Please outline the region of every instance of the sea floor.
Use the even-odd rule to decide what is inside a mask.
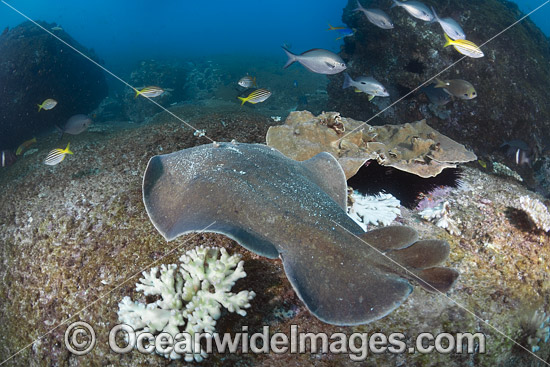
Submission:
[[[234,291],[252,290],[256,293],[246,317],[224,312],[216,325],[219,332],[239,332],[246,324],[250,333],[261,332],[264,325],[270,326],[270,332],[288,332],[296,324],[300,331],[351,334],[355,332],[403,332],[409,344],[421,332],[437,333],[480,332],[486,335],[486,353],[369,354],[361,366],[543,366],[542,362],[513,344],[512,339],[531,350],[523,320],[535,311],[548,309],[550,282],[549,272],[550,250],[548,234],[537,230],[523,213],[514,208],[521,194],[538,197],[512,178],[495,176],[482,172],[475,163],[463,167],[463,185],[449,194],[450,214],[460,230],[461,235],[452,235],[445,230],[421,219],[417,212],[402,208],[398,223],[414,227],[422,238],[442,238],[451,244],[451,254],[447,264],[461,272],[457,283],[446,296],[429,293],[418,287],[405,303],[387,317],[367,325],[344,327],[325,324],[314,317],[298,298],[286,277],[281,261],[258,256],[222,235],[208,233],[187,235],[167,243],[150,222],[143,205],[141,189],[143,172],[150,157],[210,142],[206,137],[198,137],[184,123],[161,111],[142,124],[120,121],[107,121],[94,124],[88,131],[70,138],[72,154],[56,167],[45,166],[42,161],[52,147],[64,147],[70,139],[66,136],[59,142],[57,134],[46,135],[33,147],[34,151],[0,173],[0,262],[0,326],[0,361],[10,358],[6,365],[17,366],[182,365],[182,361],[170,362],[161,356],[141,354],[135,351],[121,356],[108,349],[108,332],[117,322],[118,304],[125,295],[145,302],[145,297],[134,289],[140,273],[161,257],[164,264],[176,263],[182,253],[199,245],[225,247],[229,252],[242,254],[247,277],[236,283]],[[288,110],[242,107],[237,103],[214,99],[199,105],[186,104],[173,107],[169,110],[216,141],[237,141],[243,143],[265,143],[267,128],[284,122]],[[247,354],[212,354],[202,365],[329,366],[356,365],[347,354],[321,353]],[[66,322],[85,321],[95,328],[98,343],[88,355],[74,356],[63,346]],[[549,344],[541,342],[536,355],[546,361],[550,355]],[[164,257],[174,247],[179,250]],[[271,116],[282,116],[279,123]]]

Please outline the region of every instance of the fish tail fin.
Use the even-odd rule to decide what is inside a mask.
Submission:
[[[137,98],[138,96],[141,92],[139,90],[135,89],[135,93],[136,91],[134,98]]]
[[[431,9],[434,15],[434,19],[432,19],[429,23],[439,22],[439,18],[433,6],[431,6]]]
[[[434,88],[443,88],[448,86],[448,84],[442,80],[438,78],[435,78],[435,83]]]
[[[446,33],[444,33],[444,35],[446,42],[443,47],[447,47],[451,45],[452,45],[452,41]]]
[[[248,99],[249,98],[239,97],[237,98],[240,99],[242,101],[241,106],[244,105],[244,104]]]
[[[70,155],[75,154],[68,148],[70,147],[70,143],[69,141],[64,151],[62,152],[66,154],[72,154]]]
[[[393,3],[390,8],[390,9],[395,7],[398,6],[399,6],[399,2],[396,0],[392,0],[393,2]]]
[[[329,23],[328,22],[328,27],[330,27],[326,30],[334,30],[335,28]]]
[[[364,9],[364,7],[360,4],[361,3],[357,0],[357,8],[354,9],[354,11],[363,11]]]
[[[37,104],[38,108],[38,112],[40,112],[43,107],[43,105],[39,104]]]
[[[285,69],[289,67],[292,64],[297,61],[296,55],[291,52],[284,47],[282,47],[288,57],[288,59],[286,63],[283,67]]]
[[[62,130],[58,125],[54,125],[56,129],[59,134],[59,139],[57,140],[61,140],[64,134],[63,128]]]
[[[456,270],[444,267],[438,266],[447,259],[450,251],[448,243],[442,240],[420,240],[409,246],[404,248],[389,252],[388,256],[398,264],[405,271],[402,275],[410,279],[414,279],[424,288],[428,291],[445,292],[449,290],[456,280],[459,274]]]
[[[348,73],[344,73],[344,80],[343,87],[341,88],[345,89],[351,86],[352,86],[353,80],[349,75]]]

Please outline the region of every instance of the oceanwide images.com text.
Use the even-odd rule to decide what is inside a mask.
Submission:
[[[421,333],[411,338],[400,332],[386,334],[378,332],[374,333],[317,333],[300,331],[297,325],[291,325],[288,333],[279,332],[271,333],[268,325],[263,327],[261,332],[249,333],[248,326],[243,326],[241,332],[220,334],[200,333],[194,334],[183,332],[173,335],[165,332],[155,335],[149,332],[135,331],[129,325],[121,324],[113,327],[109,334],[109,348],[120,355],[134,351],[149,354],[156,353],[168,356],[180,355],[187,359],[200,355],[205,356],[212,353],[246,353],[265,354],[269,353],[282,354],[289,353],[294,354],[315,353],[328,354],[347,354],[352,361],[364,361],[370,353],[374,354],[389,353],[395,354],[402,353],[439,353],[443,354],[458,353],[470,354],[477,353],[485,353],[485,335],[481,333],[442,333],[435,335],[431,333]],[[76,354],[85,354],[74,351],[74,345],[69,345],[71,340],[67,334],[65,340],[69,350]],[[87,343],[86,353],[93,349],[93,344]]]

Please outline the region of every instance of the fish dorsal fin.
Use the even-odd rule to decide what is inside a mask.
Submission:
[[[316,155],[312,158],[301,163],[306,172],[307,177],[316,184],[334,200],[342,209],[346,210],[347,198],[347,184],[345,174],[342,168],[334,156],[327,152],[323,152]]]

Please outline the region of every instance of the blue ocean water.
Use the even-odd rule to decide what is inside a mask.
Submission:
[[[95,50],[109,67],[119,70],[129,61],[150,58],[191,57],[195,56],[232,53],[255,54],[275,54],[284,61],[285,57],[279,46],[284,43],[290,44],[295,53],[318,47],[338,52],[341,42],[336,40],[333,32],[326,31],[328,22],[335,26],[343,25],[341,20],[342,10],[347,4],[346,0],[331,1],[293,0],[247,2],[216,0],[201,2],[197,1],[191,2],[175,0],[166,0],[154,2],[141,0],[131,1],[111,1],[107,0],[83,1],[7,1],[13,6],[33,19],[55,22],[82,44]],[[14,27],[26,19],[1,3],[0,14],[0,25]],[[530,17],[546,34],[550,36],[550,6],[545,6]],[[543,4],[542,0],[516,0],[519,7],[525,14]]]
[[[155,2],[141,0],[133,1],[117,1],[99,0],[95,1],[14,1],[9,3],[33,19],[56,23],[79,42],[87,47],[94,48],[107,65],[116,69],[130,60],[150,58],[160,59],[164,58],[233,53],[256,54],[277,54],[282,59],[286,58],[279,47],[284,43],[290,44],[293,50],[301,52],[314,47],[322,47],[337,51],[340,43],[331,32],[326,31],[328,24],[341,25],[342,10],[348,1],[307,1],[247,2],[217,0],[202,2],[191,2],[175,0],[166,0]],[[13,27],[26,20],[1,3],[0,25]]]

